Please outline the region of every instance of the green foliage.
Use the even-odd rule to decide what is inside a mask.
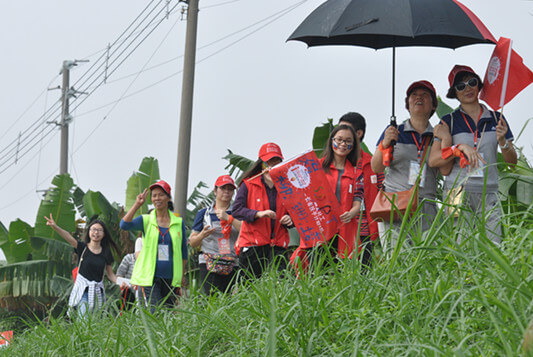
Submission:
[[[451,113],[454,109],[450,106],[444,102],[440,96],[438,96],[438,105],[436,111],[437,116],[440,118],[444,117],[446,115]]]
[[[394,260],[382,260],[376,254],[372,269],[363,275],[358,260],[341,261],[333,267],[319,266],[297,280],[290,271],[283,278],[274,270],[270,270],[260,279],[241,285],[231,294],[207,298],[193,289],[189,298],[182,299],[176,309],[152,315],[144,311],[125,312],[121,316],[111,307],[105,317],[94,317],[85,322],[54,319],[33,326],[16,339],[8,352],[10,356],[43,355],[164,355],[235,356],[263,355],[296,356],[381,356],[520,355],[523,335],[533,314],[533,289],[532,252],[533,211],[505,215],[502,220],[509,230],[508,238],[499,248],[486,239],[483,229],[472,227],[466,240],[457,245],[451,220],[437,219],[429,231],[416,233],[412,245],[406,245]]]
[[[2,246],[6,259],[9,264],[27,260],[31,257],[32,248],[31,247],[30,238],[33,234],[33,228],[28,224],[19,219],[10,223],[8,235],[8,241]]]
[[[135,202],[137,196],[160,178],[158,160],[152,157],[145,157],[142,161],[138,171],[134,172],[127,182],[125,211],[129,211]],[[151,202],[151,198],[148,194],[145,204],[136,212],[136,216],[147,213],[148,211],[148,206]]]
[[[322,157],[321,156],[327,143],[327,141],[332,130],[334,129],[333,118],[328,118],[326,123],[325,123],[320,126],[315,127],[313,135],[312,144],[314,150],[318,157]]]
[[[51,213],[58,225],[69,232],[74,232],[76,228],[75,223],[75,210],[72,198],[72,192],[74,185],[72,178],[67,174],[55,176],[52,181],[53,186],[48,189],[44,198],[41,202],[37,215],[35,225],[35,236],[48,237],[63,240],[53,229],[46,225],[46,221],[43,216],[49,217]]]
[[[222,158],[228,161],[228,165],[224,168],[227,170],[229,169],[229,175],[234,177],[238,177],[237,182],[240,182],[242,179],[242,174],[252,167],[255,161],[239,155],[235,154],[230,150],[228,148],[228,154]]]

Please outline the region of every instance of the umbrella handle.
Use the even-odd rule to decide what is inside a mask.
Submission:
[[[393,158],[394,151],[394,147],[396,143],[396,141],[394,140],[392,140],[390,145],[391,147],[389,162],[389,163],[392,162]],[[397,125],[396,118],[393,114],[390,119],[390,126],[397,128]]]

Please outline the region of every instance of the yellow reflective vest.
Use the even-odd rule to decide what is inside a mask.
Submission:
[[[159,230],[157,225],[156,212],[155,210],[148,215],[143,215],[143,224],[144,232],[143,245],[140,253],[135,263],[131,279],[131,284],[141,286],[152,286],[154,278],[158,250]],[[169,232],[172,240],[173,258],[173,273],[172,286],[177,287],[181,286],[183,271],[182,248],[182,218],[175,216],[173,212],[169,211],[170,221]]]

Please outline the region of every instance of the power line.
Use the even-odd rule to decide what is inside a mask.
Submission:
[[[60,114],[60,100],[58,100],[40,117],[10,143],[0,151],[4,159],[0,163],[0,169],[7,165],[9,166],[0,171],[1,174],[8,168],[16,164],[12,159],[22,157],[26,152],[19,156],[19,151],[24,149],[29,146],[34,146],[41,141],[35,141],[37,136],[46,128],[45,124],[49,126],[50,122],[47,122],[47,120]],[[142,30],[137,31],[139,28],[162,1],[160,1],[153,9],[149,10],[149,6],[154,2],[153,0],[116,40],[113,44],[117,44],[118,42],[144,13],[148,10],[148,14],[142,19],[141,23],[136,25],[132,31],[137,34],[126,46],[119,55],[116,56],[111,64],[119,60],[121,55],[131,47],[139,36],[150,26],[154,23],[162,12],[162,9],[154,16],[149,21]],[[82,85],[89,80],[101,69],[102,65],[98,66],[94,69],[98,62],[103,62],[104,57],[103,54],[80,78],[86,78]],[[114,70],[120,66],[153,31],[144,37],[126,56],[116,67]],[[114,50],[113,54],[121,48],[132,36],[130,32]],[[161,18],[156,24],[154,30],[162,22]],[[86,96],[74,109],[86,100]],[[50,134],[48,131],[43,138]],[[177,3],[172,9],[176,9]],[[102,81],[98,86],[103,85]],[[80,83],[80,79],[76,82]],[[75,102],[76,98],[72,101]]]
[[[215,44],[255,26],[266,21],[266,20],[273,19],[264,25],[232,42],[228,45],[216,51],[197,61],[196,65],[231,47],[274,22],[309,0],[303,0],[254,23],[232,33],[224,36],[203,46],[199,47],[199,50]],[[123,95],[118,99],[81,113],[76,116],[79,117],[87,115],[110,106],[122,100],[136,95],[145,91],[182,73],[181,69],[153,83],[127,95]],[[121,80],[139,74],[176,60],[184,56],[182,55],[171,59],[164,62],[140,71],[128,75],[119,79]],[[119,81],[118,79],[113,82]]]

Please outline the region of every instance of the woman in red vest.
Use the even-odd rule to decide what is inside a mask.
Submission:
[[[271,263],[275,263],[279,271],[285,269],[287,263],[286,254],[289,241],[288,227],[292,225],[292,221],[277,192],[272,179],[269,174],[270,168],[282,162],[283,156],[280,147],[274,143],[267,143],[260,148],[259,157],[250,170],[243,175],[243,179],[236,196],[233,208],[233,217],[242,221],[241,231],[235,249],[239,257],[240,268],[254,277],[259,278]]]
[[[353,128],[347,125],[338,125],[330,134],[323,156],[320,160],[331,188],[335,194],[340,204],[342,213],[339,217],[342,223],[339,226],[339,235],[332,244],[333,248],[337,247],[337,255],[341,258],[351,257],[354,251],[357,255],[359,245],[356,241],[356,237],[357,227],[355,217],[360,214],[361,205],[361,201],[356,198],[356,167],[358,159],[359,147]]]

